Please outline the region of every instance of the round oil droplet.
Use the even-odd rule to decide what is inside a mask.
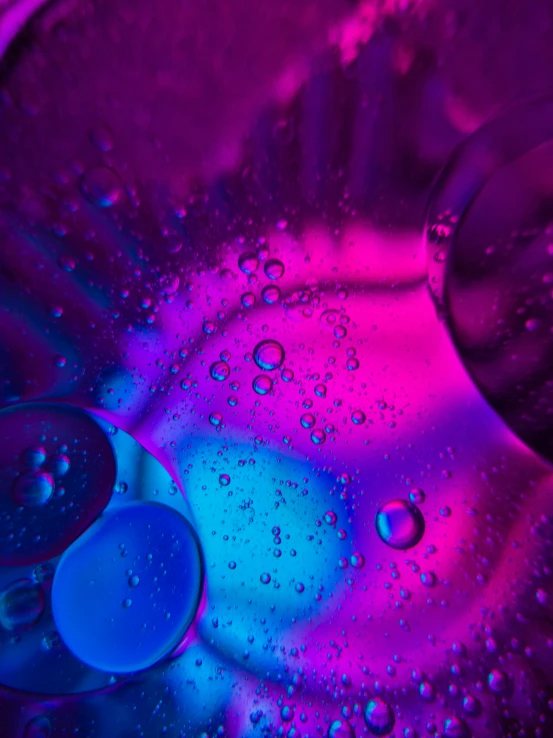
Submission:
[[[417,488],[413,488],[409,494],[409,498],[410,502],[418,505],[423,503],[426,498],[425,492],[421,489]]]
[[[121,198],[123,191],[121,180],[116,172],[108,167],[103,166],[99,166],[87,170],[83,173],[80,183],[81,192],[88,201],[94,205],[101,208],[108,208],[114,205]]]
[[[366,417],[365,413],[361,410],[356,410],[352,412],[351,417],[352,422],[357,425],[361,425],[366,422]]]
[[[353,728],[350,723],[346,720],[336,720],[331,723],[327,734],[328,738],[355,738],[355,733]]]
[[[271,339],[267,339],[258,343],[255,347],[253,353],[254,360],[258,367],[264,370],[273,370],[279,368],[283,363],[285,356],[284,349],[280,343]]]
[[[254,306],[256,299],[254,293],[251,292],[247,292],[242,294],[241,298],[241,302],[243,306],[247,308],[251,308]]]
[[[453,716],[445,720],[444,727],[444,738],[470,738],[471,734],[467,724],[459,718]]]
[[[492,669],[488,675],[487,681],[489,689],[493,692],[497,694],[503,694],[507,691],[508,683],[508,678],[506,674],[502,671],[498,669]]]
[[[276,280],[282,277],[285,271],[284,264],[280,260],[276,259],[270,259],[265,262],[264,266],[264,270],[265,274],[268,278],[272,280]]]
[[[217,361],[212,363],[210,367],[210,374],[211,378],[217,381],[221,382],[226,380],[230,375],[231,370],[228,364],[224,361]]]
[[[266,395],[272,390],[273,384],[272,380],[266,375],[259,375],[253,379],[252,385],[255,392],[260,395]]]
[[[371,734],[377,736],[384,736],[389,734],[393,730],[395,723],[395,716],[393,711],[389,705],[381,698],[375,697],[366,704],[364,711],[364,718],[368,729]]]
[[[320,445],[324,443],[326,439],[326,432],[322,429],[316,429],[311,432],[310,438],[312,442],[316,445]]]
[[[20,631],[28,629],[37,623],[44,611],[45,605],[45,597],[40,586],[29,579],[19,579],[8,585],[0,594],[0,626],[9,631]]]
[[[424,517],[418,508],[412,503],[402,500],[391,500],[383,505],[379,510],[376,516],[375,524],[377,532],[382,541],[391,547],[397,549],[406,549],[417,545],[424,535],[425,526]]]
[[[27,449],[21,454],[21,460],[25,467],[31,470],[36,470],[46,461],[47,455],[46,451],[43,447],[35,446]]]
[[[265,303],[271,305],[277,303],[280,299],[281,295],[281,291],[278,287],[273,285],[270,285],[263,288],[261,295]]]
[[[55,487],[53,478],[50,474],[40,471],[25,473],[16,478],[13,484],[12,489],[13,498],[16,505],[24,507],[39,507],[45,505],[53,496]]]
[[[188,521],[172,508],[152,502],[135,502],[114,509],[101,517],[63,554],[55,573],[52,592],[52,606],[55,623],[64,643],[77,658],[93,668],[114,673],[129,673],[147,668],[169,654],[176,646],[194,618],[200,597],[202,578],[202,567],[198,541]],[[133,589],[131,602],[127,573],[129,567],[141,584]]]
[[[257,255],[252,252],[247,252],[240,255],[238,261],[238,265],[240,270],[244,273],[249,275],[256,271],[259,265],[259,261]]]

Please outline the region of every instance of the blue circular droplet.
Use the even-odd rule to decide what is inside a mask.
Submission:
[[[52,605],[55,622],[62,639],[75,656],[93,668],[114,673],[127,673],[146,669],[172,652],[193,620],[199,601],[203,575],[202,561],[196,536],[187,520],[173,509],[153,502],[136,502],[116,509],[97,520],[62,556],[54,578],[52,594]],[[135,586],[129,581],[129,567],[141,585]]]

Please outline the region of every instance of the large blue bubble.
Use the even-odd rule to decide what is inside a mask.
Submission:
[[[203,572],[201,556],[195,534],[185,518],[169,507],[152,502],[135,502],[112,510],[100,518],[65,552],[56,570],[52,593],[52,603],[55,622],[65,644],[80,660],[92,667],[112,673],[128,673],[148,668],[173,650],[193,620],[200,598]]]

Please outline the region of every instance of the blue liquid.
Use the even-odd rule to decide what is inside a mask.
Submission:
[[[63,641],[76,657],[93,668],[113,673],[126,673],[146,669],[170,653],[176,646],[194,618],[200,597],[202,578],[202,562],[196,538],[187,520],[171,508],[154,503],[141,502],[123,506],[101,517],[63,555],[55,574],[52,593],[52,604],[55,622]]]

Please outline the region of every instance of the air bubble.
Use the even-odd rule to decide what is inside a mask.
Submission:
[[[259,395],[266,395],[272,390],[273,384],[272,380],[266,375],[259,375],[252,381],[252,386],[255,392]]]
[[[285,357],[284,349],[280,343],[271,339],[260,341],[255,347],[253,353],[254,360],[258,367],[264,370],[273,370],[279,368],[283,362]]]
[[[229,365],[224,361],[217,361],[212,363],[210,367],[210,374],[211,378],[217,381],[221,382],[226,380],[230,375],[231,371]]]
[[[375,523],[377,532],[382,541],[394,549],[406,549],[415,546],[422,539],[425,528],[424,517],[418,508],[412,503],[402,500],[393,500],[384,504],[377,513]]]
[[[364,718],[368,729],[371,734],[377,736],[384,736],[389,734],[393,730],[395,723],[395,716],[393,711],[389,705],[381,698],[375,697],[368,702],[364,710]]]

